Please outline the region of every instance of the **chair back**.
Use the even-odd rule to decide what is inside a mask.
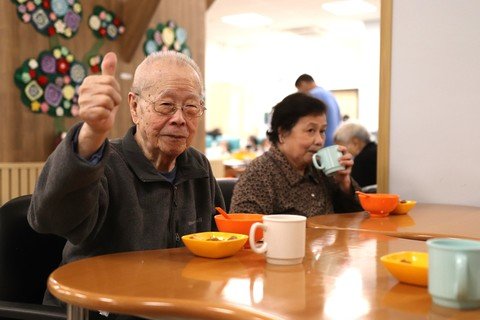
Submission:
[[[31,195],[26,195],[11,200],[0,207],[0,300],[6,301],[42,304],[48,276],[61,263],[62,251],[66,240],[57,236],[52,235],[40,234],[33,230],[28,223],[27,216]]]
[[[229,212],[230,208],[231,200],[233,194],[233,190],[235,185],[238,180],[238,178],[217,178],[217,183],[218,183],[223,195],[227,212]]]
[[[361,191],[364,193],[377,193],[377,184],[373,184],[375,185],[368,185],[361,188]]]

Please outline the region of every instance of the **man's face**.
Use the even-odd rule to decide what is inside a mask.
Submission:
[[[150,160],[165,157],[169,159],[175,158],[185,151],[191,144],[197,130],[199,117],[186,117],[180,107],[200,103],[202,90],[197,75],[189,66],[180,66],[163,62],[151,65],[153,76],[146,75],[148,86],[139,96],[130,94],[129,98],[133,120],[137,126],[136,138],[145,154]],[[175,106],[178,108],[173,115],[165,115],[157,112],[154,108],[163,105]],[[136,103],[136,107],[132,108],[132,103]],[[160,72],[153,70],[159,68]]]

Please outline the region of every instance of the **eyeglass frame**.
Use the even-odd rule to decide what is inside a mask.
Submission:
[[[181,113],[188,118],[200,118],[204,114],[207,109],[204,105],[203,106],[204,102],[203,100],[200,101],[201,105],[199,106],[198,106],[200,111],[199,111],[198,115],[187,115],[184,111],[185,105],[184,105],[180,107],[176,104],[175,103],[172,109],[172,112],[168,113],[163,113],[157,110],[155,107],[157,105],[156,102],[154,102],[146,98],[141,94],[136,92],[132,92],[134,95],[140,98],[149,103],[152,107],[155,113],[165,116],[173,116],[179,109],[183,112]]]

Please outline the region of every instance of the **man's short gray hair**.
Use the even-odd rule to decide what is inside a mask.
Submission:
[[[164,51],[156,52],[152,53],[145,58],[136,69],[135,72],[131,91],[134,92],[139,93],[145,89],[146,84],[143,83],[144,77],[140,77],[138,73],[139,73],[141,69],[147,68],[151,65],[160,61],[164,62],[163,61],[176,64],[179,66],[186,66],[192,68],[196,74],[201,88],[201,94],[203,99],[204,95],[204,88],[203,77],[200,69],[193,59],[182,53],[175,51],[172,50],[168,51]]]
[[[351,139],[356,138],[366,143],[370,143],[370,134],[365,127],[360,124],[352,122],[348,122],[343,124],[335,131],[334,136],[334,141],[337,141],[341,143],[347,143],[351,141]]]

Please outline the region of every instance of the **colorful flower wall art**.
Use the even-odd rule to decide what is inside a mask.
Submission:
[[[21,92],[22,103],[35,113],[43,113],[54,117],[75,116],[78,114],[78,88],[88,73],[83,64],[76,60],[66,47],[60,46],[50,50],[41,52],[37,59],[32,58],[25,61],[20,68],[15,71],[14,79]]]
[[[78,31],[82,17],[82,7],[79,0],[11,0],[16,6],[19,19],[25,23],[31,23],[34,28],[43,35],[50,37],[58,35],[68,39],[73,37]]]
[[[99,54],[95,54],[97,55],[94,55],[87,57],[87,61],[89,68],[90,72],[94,74],[96,73],[100,73],[101,71],[101,64],[103,60],[103,55]]]
[[[94,35],[98,40],[86,54],[83,61],[88,65],[92,73],[96,73],[101,72],[101,63],[104,57],[98,53],[103,44],[103,39],[115,40],[125,32],[125,27],[122,21],[112,12],[101,6],[95,6],[88,20],[88,25]]]
[[[98,38],[106,38],[110,40],[114,40],[118,38],[118,36],[125,32],[125,27],[122,21],[113,13],[100,6],[95,6],[91,15],[89,18],[88,24],[94,35]]]
[[[166,24],[159,23],[155,29],[148,29],[146,33],[146,40],[144,43],[144,52],[146,56],[154,52],[172,50],[184,53],[191,58],[191,53],[189,48],[186,43],[187,37],[187,33],[185,29],[178,27],[174,21],[169,20]]]
[[[82,7],[79,0],[11,0],[17,7],[18,17],[25,23],[31,23],[37,31],[46,36],[50,37],[50,50],[41,52],[37,58],[29,58],[15,71],[14,78],[15,83],[20,90],[22,103],[34,113],[46,114],[56,118],[55,123],[58,132],[63,125],[58,118],[77,116],[79,110],[78,103],[78,88],[89,73],[101,73],[101,64],[103,57],[99,52],[105,38],[109,40],[115,40],[126,31],[122,21],[111,12],[100,6],[95,6],[89,18],[88,24],[97,40],[90,50],[86,53],[81,61],[76,60],[74,56],[67,47],[59,44],[58,35],[68,39],[72,38],[79,29],[82,17]]]

